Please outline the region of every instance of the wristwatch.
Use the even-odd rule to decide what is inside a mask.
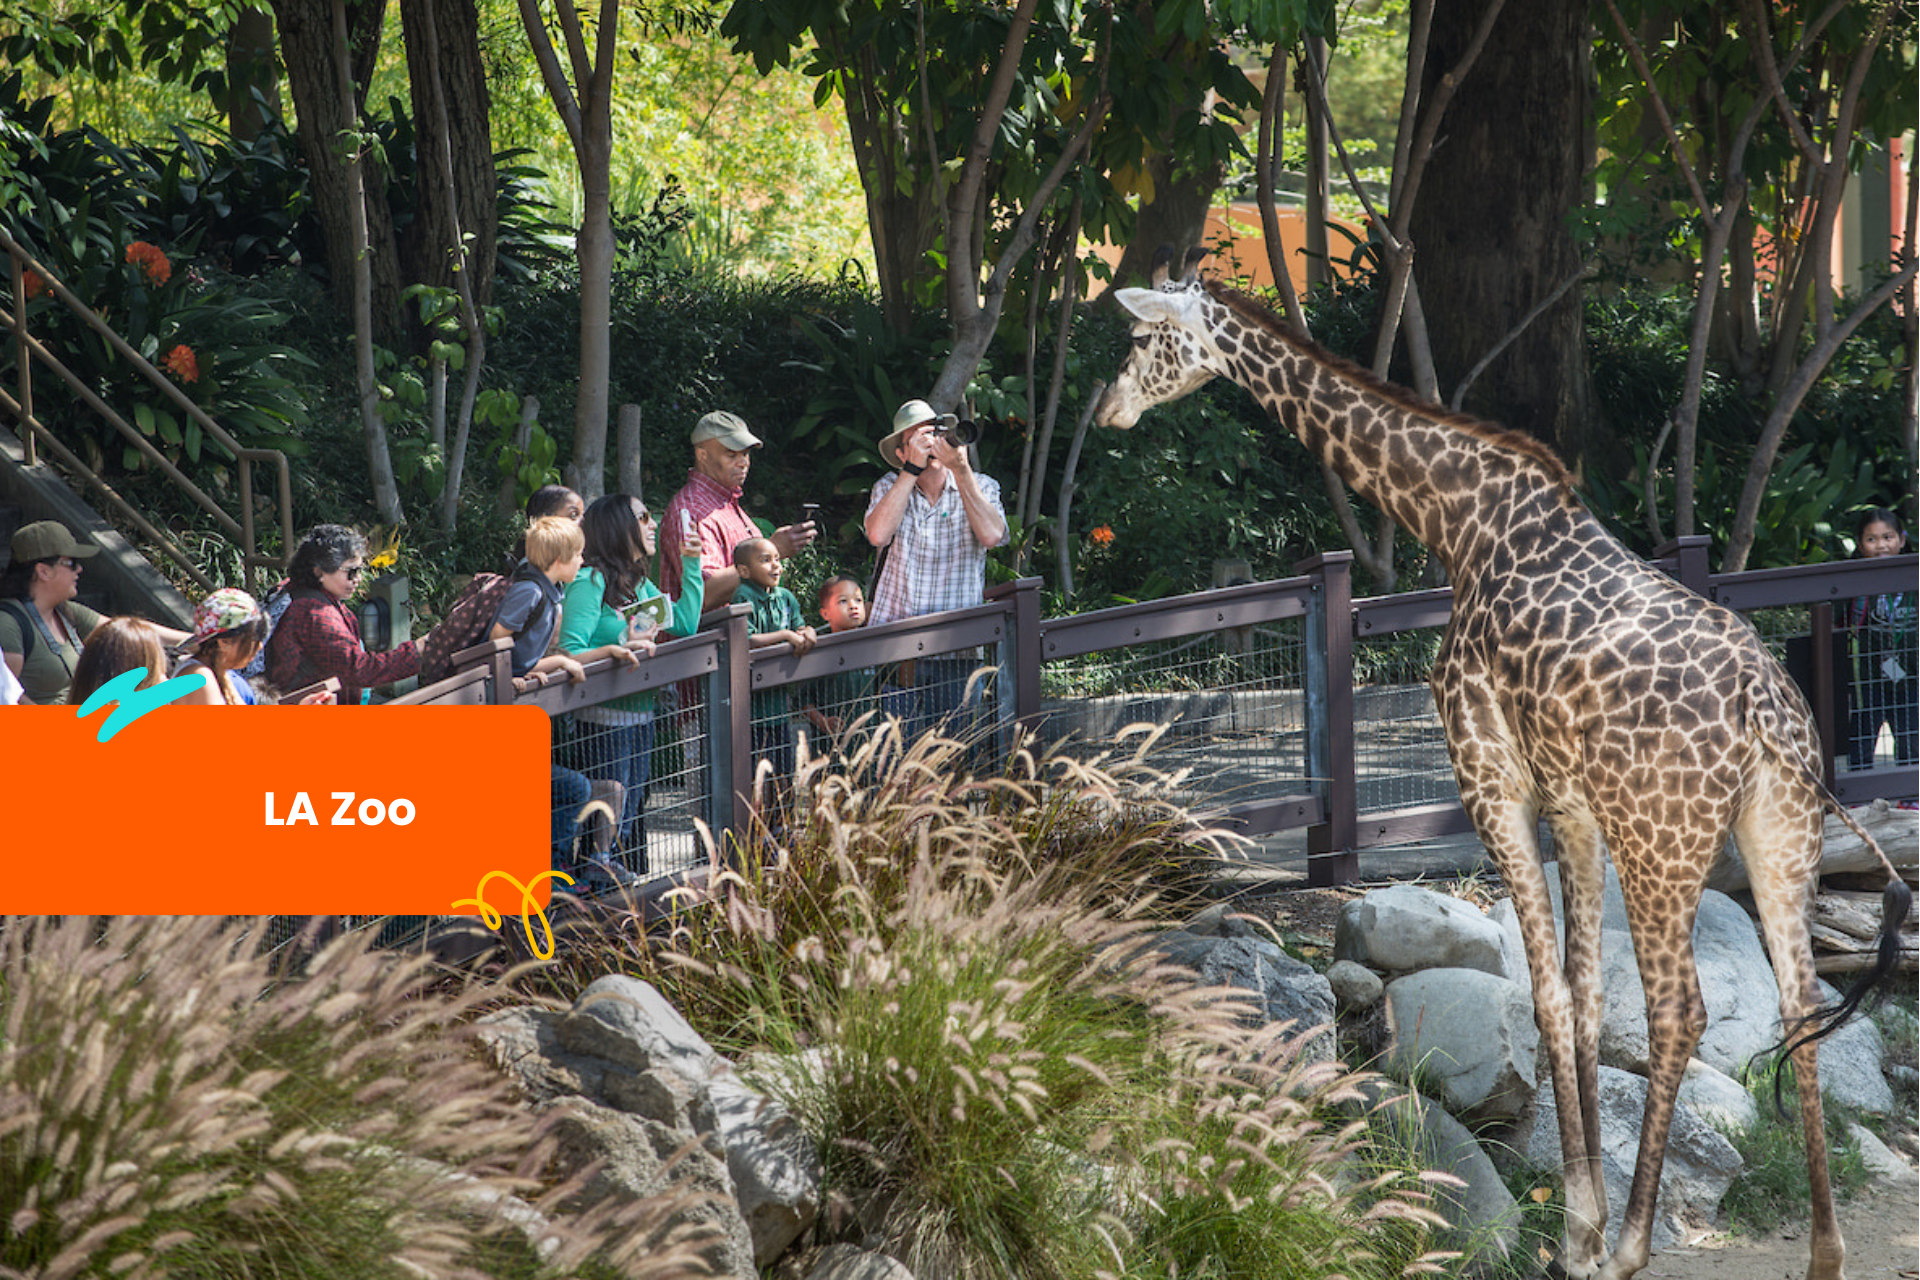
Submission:
[[[919,476],[927,469],[923,466],[914,464],[902,455],[899,470],[913,476]]]

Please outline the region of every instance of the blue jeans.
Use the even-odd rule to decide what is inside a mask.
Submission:
[[[576,761],[586,776],[620,782],[625,790],[623,810],[617,833],[618,845],[628,854],[624,860],[631,871],[645,873],[649,868],[644,811],[655,725],[650,718],[645,724],[616,726],[576,721],[574,735]]]
[[[590,797],[591,784],[583,774],[554,762],[552,766],[551,793],[551,866],[556,870],[566,870],[571,862],[578,814]]]
[[[916,660],[913,687],[904,689],[888,685],[883,691],[882,707],[885,714],[899,719],[907,742],[913,741],[930,730],[938,729],[948,736],[967,741],[979,728],[980,710],[978,690],[971,700],[968,696],[968,681],[983,663],[977,658],[939,657]]]

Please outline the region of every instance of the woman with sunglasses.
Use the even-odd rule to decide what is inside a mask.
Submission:
[[[341,681],[338,703],[348,705],[362,703],[367,688],[417,675],[419,660],[414,641],[376,655],[365,651],[357,612],[345,602],[357,591],[365,566],[365,542],[357,532],[338,524],[321,524],[309,531],[295,550],[289,568],[289,603],[267,643],[267,680],[283,692],[332,677]]]
[[[65,701],[86,637],[106,618],[76,600],[84,561],[98,553],[99,547],[79,543],[59,521],[47,520],[22,526],[11,537],[11,559],[0,581],[0,658],[23,687],[26,702],[48,705]],[[178,644],[189,636],[185,631],[157,627],[157,633],[166,644]]]

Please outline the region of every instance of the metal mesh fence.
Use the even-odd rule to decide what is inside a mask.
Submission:
[[[1354,641],[1354,743],[1359,812],[1376,813],[1457,800],[1458,791],[1428,680],[1443,631],[1438,628],[1425,628]]]
[[[1920,666],[1914,633],[1900,626],[1883,595],[1835,602],[1831,679],[1835,704],[1836,766],[1843,769],[1914,765],[1920,757],[1920,685],[1915,678]],[[1769,649],[1811,698],[1813,671],[1812,629],[1816,615],[1810,605],[1791,605],[1755,610],[1746,616]]]
[[[1042,667],[1043,738],[1084,759],[1111,747],[1124,727],[1140,723],[1169,726],[1149,758],[1152,766],[1177,778],[1167,799],[1191,806],[1216,806],[1306,790],[1303,622],[1292,619],[1249,627],[1224,629],[1179,640],[1159,641],[1053,661]]]
[[[554,802],[557,810],[554,834],[556,867],[568,859],[607,858],[633,873],[652,876],[682,871],[707,861],[694,819],[712,822],[708,809],[711,728],[703,685],[695,680],[658,689],[650,712],[617,703],[556,721]],[[568,823],[567,813],[579,813],[584,784],[587,799],[601,802],[618,817],[611,822],[598,812],[577,823]],[[574,774],[565,792],[562,774]]]

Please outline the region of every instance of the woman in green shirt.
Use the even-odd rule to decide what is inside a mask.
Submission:
[[[593,501],[582,518],[585,546],[583,567],[563,594],[559,646],[573,654],[654,634],[652,616],[638,606],[663,594],[645,575],[656,553],[656,524],[640,499],[616,492]],[[647,846],[644,819],[645,792],[654,733],[655,693],[649,689],[575,712],[581,772],[621,783],[626,792],[619,839],[638,872],[647,871]],[[682,590],[672,605],[666,632],[679,637],[697,630],[703,602],[700,541],[696,533],[682,545]]]

